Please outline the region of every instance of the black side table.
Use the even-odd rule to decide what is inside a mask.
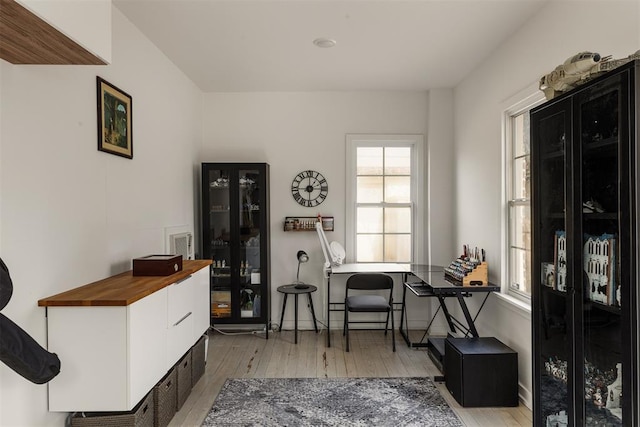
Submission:
[[[288,295],[291,294],[295,296],[294,323],[295,334],[294,336],[295,344],[297,344],[298,320],[298,295],[303,294],[307,294],[316,334],[318,331],[313,303],[310,295],[317,290],[317,287],[313,285],[303,284],[291,284],[278,287],[277,291],[284,294],[282,310],[279,328],[282,330],[282,326],[287,299]]]

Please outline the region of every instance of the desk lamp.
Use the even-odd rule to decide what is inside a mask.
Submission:
[[[297,253],[298,264],[297,271],[296,282],[295,288],[298,289],[305,289],[309,287],[309,286],[299,281],[299,276],[300,264],[308,262],[309,258],[309,257],[305,251],[301,250],[300,249]]]

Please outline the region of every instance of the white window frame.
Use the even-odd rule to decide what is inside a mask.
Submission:
[[[510,204],[513,202],[511,198],[513,182],[512,168],[513,164],[513,139],[514,131],[512,118],[530,110],[545,101],[544,96],[537,88],[530,88],[513,98],[519,100],[510,102],[503,112],[502,121],[502,140],[503,144],[502,175],[502,198],[503,202],[502,217],[502,241],[501,292],[527,304],[531,304],[531,294],[526,294],[513,289],[510,282],[511,275],[510,238],[511,223],[510,212]],[[528,204],[531,209],[530,200],[516,200],[515,204],[522,205]],[[529,155],[532,151],[530,146]],[[533,283],[533,277],[530,282]]]
[[[426,160],[424,158],[424,136],[419,134],[386,134],[382,135],[374,134],[346,134],[346,141],[346,234],[345,238],[346,262],[355,262],[356,246],[356,214],[357,202],[356,198],[357,154],[357,147],[393,147],[409,146],[412,150],[411,169],[411,198],[413,227],[412,232],[412,263],[419,262],[424,259],[425,242],[426,238],[419,238],[425,235],[425,199],[424,195],[426,186],[425,177]]]

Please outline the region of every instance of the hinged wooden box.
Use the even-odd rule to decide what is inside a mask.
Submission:
[[[173,274],[182,270],[182,255],[150,255],[133,259],[133,276],[167,276]]]

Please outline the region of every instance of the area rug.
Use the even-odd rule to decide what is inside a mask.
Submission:
[[[423,377],[403,378],[278,378],[256,379],[230,379],[226,380],[202,426],[351,426],[419,426],[458,427],[463,425],[429,378]]]

